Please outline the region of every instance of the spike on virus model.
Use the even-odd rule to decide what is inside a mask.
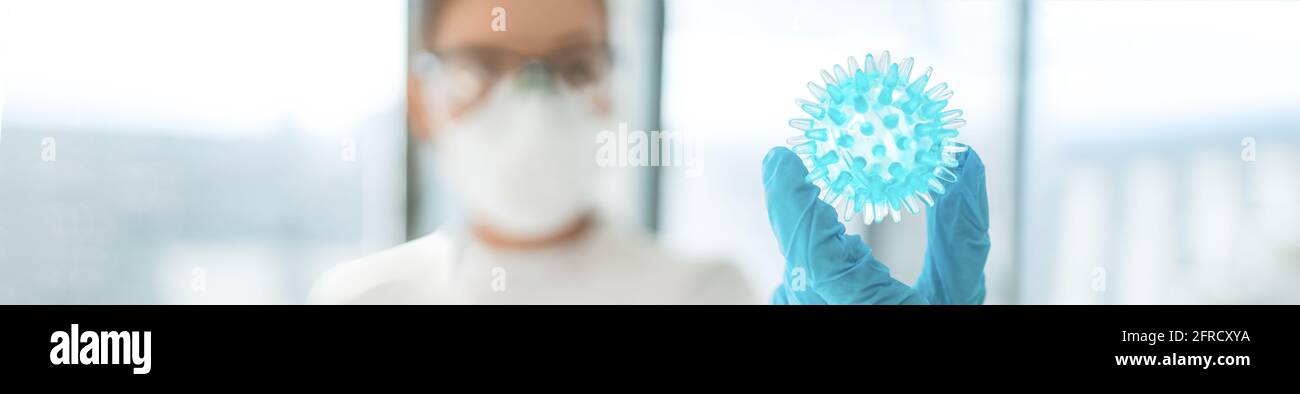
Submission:
[[[933,206],[935,195],[945,193],[944,183],[956,182],[958,176],[951,170],[958,165],[956,154],[968,148],[955,140],[957,129],[965,124],[960,109],[946,109],[952,94],[945,82],[927,88],[933,70],[928,68],[914,79],[910,79],[914,59],[907,58],[895,63],[891,61],[889,52],[885,51],[877,58],[867,54],[861,67],[852,56],[847,60],[847,68],[837,64],[831,73],[821,70],[824,87],[810,81],[807,86],[813,96],[813,101],[798,99],[797,104],[809,117],[790,120],[789,124],[803,133],[787,140],[809,169],[807,180],[822,189],[820,198],[835,207],[844,221],[850,220],[860,211],[865,223],[881,222],[888,215],[897,223],[903,210],[916,214],[925,206]]]

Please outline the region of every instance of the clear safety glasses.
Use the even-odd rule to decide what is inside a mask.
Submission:
[[[605,45],[582,45],[565,48],[538,56],[522,54],[495,48],[472,48],[421,53],[414,58],[413,70],[424,84],[425,95],[440,112],[462,113],[480,104],[499,82],[506,79],[531,87],[572,91],[584,94],[592,94],[605,83],[611,66],[610,52]]]

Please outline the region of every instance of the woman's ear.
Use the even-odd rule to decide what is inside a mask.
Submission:
[[[408,128],[411,135],[412,139],[417,140],[427,141],[431,139],[435,125],[432,114],[427,113],[429,106],[427,106],[423,83],[418,76],[413,73],[408,73],[407,83],[407,110]]]
[[[599,113],[604,115],[608,115],[612,113],[611,84],[606,80],[593,88],[595,92],[593,103]]]
[[[610,115],[612,112],[612,105],[611,100],[608,94],[602,94],[596,98],[595,103],[597,109],[601,114],[606,115]]]

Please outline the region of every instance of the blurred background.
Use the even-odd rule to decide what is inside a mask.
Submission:
[[[1148,304],[1300,303],[1300,110],[1300,1],[953,1],[747,0],[679,1],[626,0],[609,2],[616,117],[631,129],[688,133],[698,141],[698,174],[681,167],[603,168],[600,203],[612,220],[645,229],[678,255],[729,261],[744,270],[761,303],[779,280],[783,262],[767,224],[758,170],[763,153],[795,133],[785,122],[801,115],[793,100],[808,95],[804,84],[845,59],[885,50],[935,68],[933,80],[949,83],[968,121],[960,139],[978,149],[987,169],[993,247],[987,265],[988,303]],[[329,267],[427,234],[460,214],[432,174],[430,153],[408,133],[406,90],[422,1],[162,1],[0,0],[0,303],[301,303],[315,278]],[[901,222],[856,227],[898,279],[911,284],[918,275],[925,243],[923,218],[909,216]]]

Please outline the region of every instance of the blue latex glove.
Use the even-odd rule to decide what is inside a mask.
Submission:
[[[774,304],[981,304],[985,298],[984,269],[990,245],[988,234],[988,212],[983,163],[973,149],[958,155],[957,182],[947,185],[947,193],[938,195],[935,206],[927,208],[927,244],[923,270],[914,289],[894,279],[885,265],[872,257],[870,248],[859,236],[846,234],[834,208],[818,199],[819,188],[805,181],[807,170],[800,159],[790,149],[773,148],[764,159],[763,168],[765,195],[769,220],[786,261],[785,278],[772,297]]]

